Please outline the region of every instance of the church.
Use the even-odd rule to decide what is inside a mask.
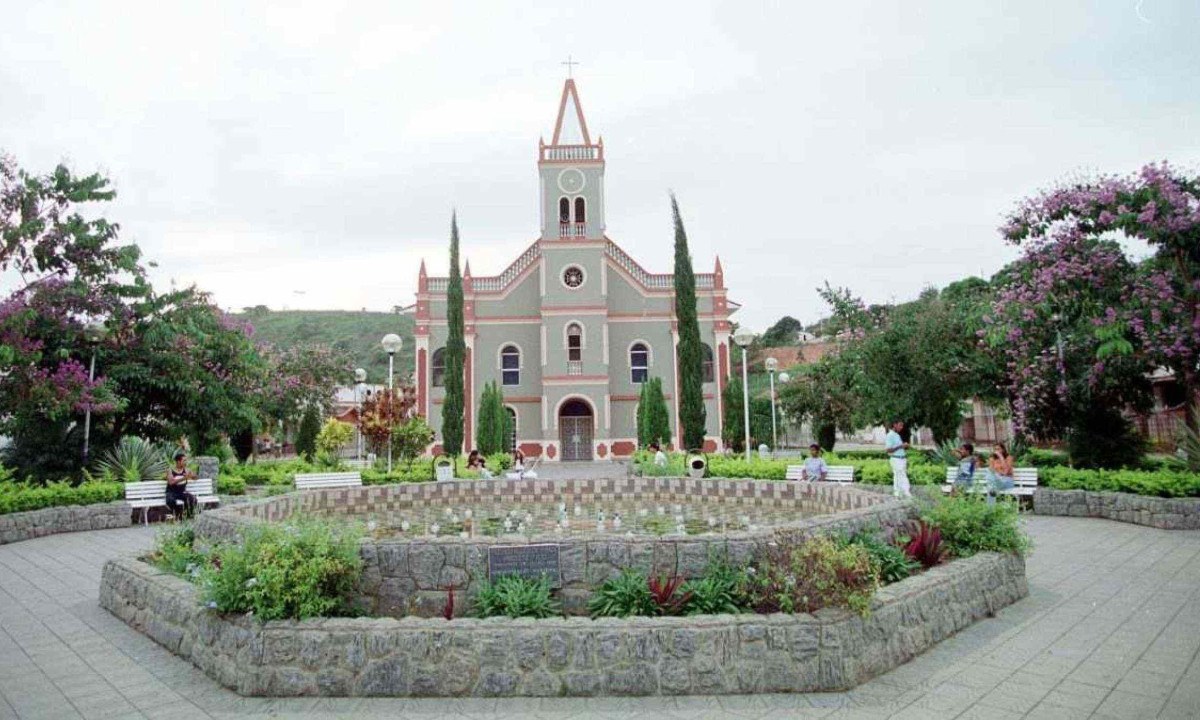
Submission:
[[[498,383],[513,424],[512,447],[544,461],[601,461],[630,456],[637,449],[636,414],[641,383],[660,376],[670,413],[674,447],[681,447],[675,347],[678,341],[673,302],[673,275],[648,272],[606,234],[604,139],[592,140],[573,78],[565,81],[550,143],[538,142],[540,236],[498,276],[472,276],[469,261],[463,271],[465,334],[465,449],[472,449],[480,396],[486,382]],[[696,273],[697,313],[704,347],[703,390],[707,414],[705,451],[721,449],[722,393],[730,373],[730,316],[739,306],[728,299],[719,257],[710,273]],[[415,375],[418,407],[440,438],[445,371],[444,350],[447,334],[447,277],[429,277],[422,261],[415,305]],[[666,231],[658,242],[674,242]]]

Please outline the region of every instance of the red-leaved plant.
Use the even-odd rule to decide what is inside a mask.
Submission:
[[[921,564],[923,568],[927,569],[942,563],[946,559],[947,549],[943,543],[940,530],[922,521],[917,521],[912,527],[911,535],[903,547],[905,554]]]
[[[685,579],[679,576],[667,577],[651,577],[648,581],[648,585],[651,595],[660,615],[676,615],[681,614],[692,596],[692,591],[677,593]]]
[[[454,585],[449,585],[447,589],[448,593],[443,612],[443,617],[447,620],[453,619],[455,603],[454,602]]]

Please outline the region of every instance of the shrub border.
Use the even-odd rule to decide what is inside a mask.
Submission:
[[[259,623],[245,616],[224,617],[201,606],[198,588],[134,558],[109,559],[102,572],[99,603],[109,612],[199,668],[225,687],[248,696],[555,696],[705,694],[836,691],[848,689],[904,663],[950,635],[1028,595],[1023,558],[983,552],[880,589],[873,601],[871,615],[865,619],[838,608],[798,615],[736,615],[659,618],[552,619],[324,619]]]
[[[1033,512],[1038,515],[1101,518],[1168,530],[1191,530],[1200,529],[1200,498],[1164,498],[1120,492],[1077,490],[1063,490],[1051,488],[1038,488],[1033,494]]]
[[[124,500],[84,505],[62,505],[0,515],[0,545],[62,533],[130,527],[132,523],[132,511]]]

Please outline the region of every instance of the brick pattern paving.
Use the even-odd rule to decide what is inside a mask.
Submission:
[[[505,700],[283,699],[242,698],[218,687],[204,675],[99,609],[95,596],[103,559],[149,546],[154,529],[134,528],[53,536],[0,547],[0,720],[44,718],[356,718],[370,717],[471,718],[779,718],[1055,718],[1200,718],[1200,532],[1170,532],[1100,520],[1032,516],[1027,524],[1037,546],[1028,566],[1031,596],[967,630],[906,665],[850,692],[786,696]]]

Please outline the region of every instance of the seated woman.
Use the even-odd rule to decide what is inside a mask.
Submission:
[[[186,468],[186,454],[181,451],[174,454],[174,466],[169,469],[166,476],[167,484],[165,495],[166,503],[176,518],[191,517],[194,513],[197,506],[196,497],[185,490],[188,479],[195,479],[197,475]]]
[[[487,468],[483,457],[478,450],[472,450],[469,454],[467,461],[467,469],[470,470],[478,471],[483,479],[490,479],[494,477],[492,473]]]
[[[987,478],[990,490],[996,492],[1012,489],[1015,485],[1014,478],[1014,460],[1003,443],[998,443],[993,447],[993,451],[988,463]]]
[[[956,452],[960,459],[957,476],[954,482],[955,489],[966,491],[970,491],[974,483],[974,478],[977,465],[977,460],[974,454],[974,449],[972,443],[963,443]]]
[[[513,464],[512,471],[506,476],[510,479],[537,479],[537,473],[530,469],[526,469],[526,460],[524,454],[519,448],[513,451]]]

